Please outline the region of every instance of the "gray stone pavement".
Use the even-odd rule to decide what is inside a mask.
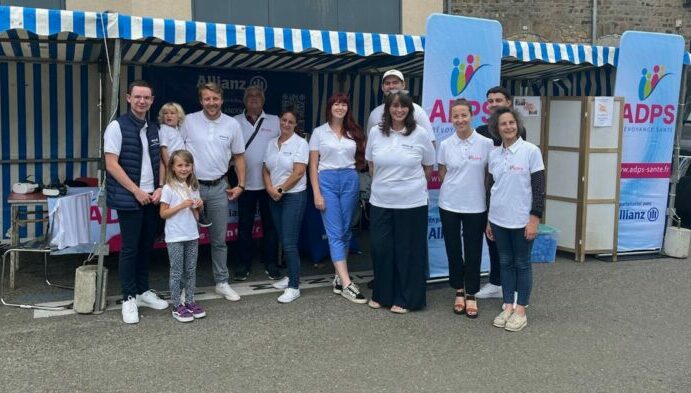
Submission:
[[[123,325],[118,309],[98,315],[72,315],[36,319],[32,311],[0,307],[0,392],[289,392],[509,392],[691,392],[691,260],[657,259],[609,263],[591,259],[581,264],[573,262],[566,253],[553,265],[534,264],[534,287],[527,328],[516,334],[492,327],[491,322],[501,307],[498,299],[479,301],[480,315],[475,321],[452,313],[453,291],[445,284],[430,284],[427,308],[404,316],[351,303],[333,294],[328,286],[303,290],[301,299],[285,306],[276,302],[277,292],[248,296],[235,303],[220,299],[203,301],[209,317],[187,325],[175,322],[168,311],[142,310],[139,325]],[[40,284],[38,270],[27,261],[18,275],[19,288],[10,295],[32,300],[69,298],[69,294],[48,290]],[[166,289],[167,265],[159,261],[152,268],[152,287]],[[202,252],[199,286],[211,285],[210,262]],[[113,257],[107,259],[111,270],[109,294],[118,294],[115,266]],[[331,273],[332,268],[315,269],[305,260],[303,276]],[[367,255],[352,257],[354,270],[368,270]],[[79,262],[74,259],[56,272],[68,277]],[[267,282],[258,266],[250,280]]]

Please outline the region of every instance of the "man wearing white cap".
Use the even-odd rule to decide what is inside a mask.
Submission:
[[[394,68],[383,73],[381,88],[385,95],[387,95],[393,91],[402,91],[406,88],[404,77],[402,73]],[[422,107],[414,103],[414,117],[417,125],[427,130],[434,145],[436,139],[432,126],[429,120],[429,116]],[[367,126],[367,134],[374,127],[378,125],[382,121],[382,117],[384,113],[384,104],[381,104],[372,110],[368,119]]]

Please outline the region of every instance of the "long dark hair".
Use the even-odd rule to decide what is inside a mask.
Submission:
[[[339,92],[334,94],[328,99],[326,109],[326,119],[329,124],[332,120],[332,115],[331,110],[333,105],[337,103],[345,103],[348,107],[346,114],[343,121],[343,136],[354,141],[356,143],[355,164],[357,170],[359,171],[365,169],[365,137],[362,129],[355,120],[352,113],[352,107],[348,95],[341,92]]]
[[[386,95],[384,113],[382,121],[379,127],[384,135],[389,136],[391,131],[393,121],[390,112],[391,106],[396,102],[400,103],[400,105],[409,109],[408,113],[404,121],[406,131],[402,135],[407,136],[413,132],[417,125],[414,116],[414,107],[412,98],[408,95],[401,92],[392,93]]]

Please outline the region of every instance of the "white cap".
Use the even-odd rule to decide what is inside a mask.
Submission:
[[[405,81],[403,74],[399,71],[395,69],[393,69],[386,71],[383,75],[382,80],[384,80],[389,76],[394,76],[401,80],[402,82],[406,82]]]

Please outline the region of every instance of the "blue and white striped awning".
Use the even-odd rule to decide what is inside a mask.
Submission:
[[[92,12],[51,10],[6,6],[0,6],[0,59],[45,59],[70,62],[95,62],[102,53],[104,38],[123,38],[123,63],[128,64],[155,64],[315,72],[336,72],[379,73],[393,66],[408,74],[421,75],[423,66],[424,36],[331,31],[209,23]],[[527,78],[553,72],[562,73],[569,71],[563,65],[578,69],[607,66],[616,67],[618,50],[614,47],[515,41],[503,41],[504,73],[505,77]],[[686,53],[684,64],[691,64],[691,54]],[[541,68],[535,68],[535,64],[543,64]]]

